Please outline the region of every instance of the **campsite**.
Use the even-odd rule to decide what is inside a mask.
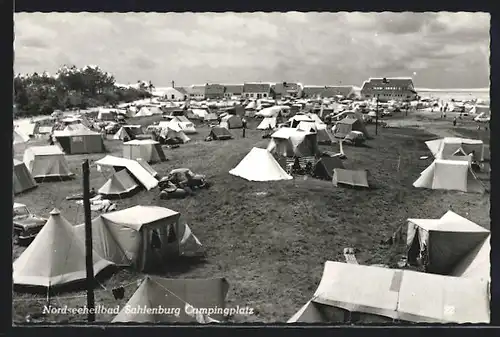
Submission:
[[[225,305],[229,307],[244,306],[254,308],[253,315],[235,315],[229,318],[229,322],[286,322],[309,300],[320,282],[326,260],[344,262],[344,248],[354,247],[359,265],[384,265],[394,269],[406,251],[406,245],[384,243],[411,218],[439,219],[449,209],[489,230],[489,195],[417,188],[412,185],[424,170],[433,163],[433,156],[424,142],[447,136],[479,138],[489,143],[489,135],[473,130],[473,123],[463,122],[460,127],[451,131],[448,124],[437,124],[429,117],[417,117],[416,113],[407,119],[403,114],[386,122],[418,123],[420,127],[379,127],[375,136],[375,125],[367,125],[366,130],[372,137],[362,146],[344,146],[345,159],[341,163],[346,170],[366,170],[370,188],[362,189],[333,186],[331,177],[318,179],[305,175],[286,180],[261,182],[249,181],[229,173],[255,148],[266,149],[270,141],[262,137],[263,131],[258,129],[263,119],[249,118],[246,129],[230,129],[231,139],[205,142],[212,130],[206,122],[195,122],[197,133],[189,135],[190,141],[176,147],[162,146],[166,160],[150,162],[151,167],[162,177],[176,168],[188,168],[194,172],[205,175],[211,186],[207,189],[200,189],[188,198],[161,200],[157,188],[149,190],[141,189],[129,197],[113,199],[118,211],[139,205],[165,207],[178,213],[203,245],[207,257],[195,263],[172,262],[148,277],[199,279],[225,278],[229,285]],[[72,178],[54,182],[39,182],[37,187],[15,197],[16,202],[27,205],[33,213],[48,216],[55,207],[73,227],[84,223],[83,206],[66,198],[82,191],[82,161],[90,160],[90,187],[99,190],[112,177],[108,171],[98,170],[95,162],[106,156],[125,157],[124,142],[108,135],[104,141],[105,153],[74,154],[65,156],[60,169],[72,173]],[[95,290],[96,305],[112,307],[125,305],[146,275],[128,267],[98,279],[99,285]],[[28,315],[33,322],[76,322],[86,320],[86,315],[40,315],[47,300],[46,294],[34,294],[15,291],[13,311],[15,322],[24,322]],[[57,306],[83,307],[86,303],[84,290],[51,295],[50,304]],[[128,124],[146,127],[163,118],[159,115],[128,118]],[[14,158],[22,161],[27,145],[15,144]],[[339,143],[317,145],[321,151],[339,152]],[[29,141],[29,147],[47,145],[47,138],[36,138]],[[96,321],[111,322],[116,314],[97,314]],[[14,244],[13,261],[27,248]],[[124,286],[123,299],[115,299],[112,290]],[[92,220],[106,213],[92,210]],[[257,175],[260,163],[254,163]],[[150,142],[153,150],[159,146]]]

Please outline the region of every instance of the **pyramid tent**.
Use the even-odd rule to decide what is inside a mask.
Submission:
[[[146,308],[150,310],[136,311],[123,309],[112,321],[113,323],[120,322],[165,323],[204,323],[219,322],[224,320],[223,310],[225,307],[226,298],[229,287],[228,283],[224,278],[204,279],[169,279],[152,276],[146,276],[142,283],[126,304],[125,308]],[[219,308],[220,311],[210,315],[205,312],[209,308]],[[162,313],[161,309],[167,310],[167,313]],[[199,310],[192,310],[194,308]]]
[[[85,250],[84,242],[75,235],[74,227],[60,214],[59,210],[55,209],[51,213],[47,222],[34,240],[13,264],[13,278],[14,284],[18,285],[50,287],[62,285],[81,280],[86,279]],[[94,274],[96,275],[105,268],[113,264],[113,263],[104,259],[94,251],[93,253],[94,269]]]
[[[350,170],[339,168],[334,168],[334,171],[332,179],[334,186],[343,185],[355,186],[369,188],[368,181],[368,174],[366,170]]]
[[[439,219],[408,219],[407,236],[407,240],[408,260],[410,264],[414,264],[418,256],[425,254],[428,262],[427,267],[428,272],[445,275],[449,275],[452,271],[463,258],[482,243],[490,235],[488,230],[461,216],[451,211],[449,211]]]
[[[288,322],[331,323],[351,322],[354,317],[356,323],[389,323],[397,320],[405,322],[432,323],[486,323],[490,322],[488,283],[480,280],[421,273],[408,270],[401,270],[328,261],[325,264],[322,278],[318,287],[311,300],[296,313]]]
[[[484,241],[475,248],[461,260],[450,274],[452,276],[472,278],[476,278],[489,281],[491,280],[490,271],[491,267],[490,256],[491,250],[490,239],[489,235]]]
[[[73,174],[70,170],[65,158],[64,154],[58,146],[37,146],[28,148],[24,151],[23,161],[26,166],[35,180],[42,180],[46,178],[57,177],[63,178],[73,176]]]
[[[153,116],[153,114],[147,107],[143,107],[133,116],[136,117],[142,117]]]
[[[93,235],[93,246],[99,255],[119,266],[131,266],[140,271],[153,270],[159,265],[164,264],[167,259],[182,256],[204,256],[204,249],[187,224],[180,224],[180,213],[163,207],[153,206],[142,206],[138,205],[123,210],[102,214],[92,221]],[[85,228],[83,224],[75,227],[76,234],[83,240],[85,236]],[[159,240],[159,246],[153,247],[153,236]]]
[[[139,186],[134,180],[128,173],[127,170],[120,170],[112,175],[110,179],[98,190],[98,193],[104,196],[109,197],[123,197],[128,194],[136,190]]]
[[[114,140],[130,141],[135,139],[137,135],[142,134],[141,126],[139,125],[123,125],[117,132],[113,137]]]
[[[468,154],[474,152],[474,160],[479,161],[483,161],[484,157],[484,143],[480,140],[452,137],[445,137],[445,138],[434,140],[428,141],[425,143],[433,155],[435,159],[451,159],[457,150],[461,150],[463,153]]]
[[[18,160],[13,159],[13,191],[15,195],[34,188],[37,187],[37,184],[24,163]]]
[[[123,144],[123,158],[135,160],[138,158],[140,158],[149,163],[159,162],[167,160],[160,143],[156,141],[149,139],[142,140],[134,140],[127,142]]]
[[[339,157],[322,157],[314,164],[313,171],[314,176],[321,179],[329,180],[333,180],[333,173],[335,168],[339,168],[343,169],[344,165]]]
[[[232,139],[233,137],[229,130],[223,127],[216,126],[211,129],[209,136],[216,140],[225,140]]]
[[[439,189],[446,190],[455,190],[465,192],[469,192],[480,193],[484,192],[484,188],[471,170],[470,165],[470,157],[468,161],[462,160],[449,160],[437,159],[421,173],[419,178],[412,185],[417,188]]]
[[[235,168],[228,172],[232,175],[237,176],[250,181],[266,181],[287,180],[294,179],[286,173],[270,153],[265,149],[258,148],[254,147],[242,160]]]
[[[257,127],[258,130],[264,130],[275,129],[277,126],[277,118],[275,117],[267,117],[262,120],[262,121]]]

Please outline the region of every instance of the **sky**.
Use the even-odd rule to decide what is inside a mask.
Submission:
[[[313,85],[360,85],[370,77],[412,77],[416,88],[489,88],[489,40],[490,18],[489,13],[450,13],[446,12],[412,13],[313,13],[270,13],[256,12],[252,13],[15,13],[15,73],[48,72],[53,75],[63,64],[78,66],[96,65],[115,76],[116,82],[124,84],[135,83],[139,80],[152,81],[155,86],[170,86],[173,80],[177,86],[208,83],[279,82],[296,82]]]

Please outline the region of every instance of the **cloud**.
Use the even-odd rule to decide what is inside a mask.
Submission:
[[[95,64],[115,75],[118,82],[133,83],[140,79],[150,80],[158,86],[167,85],[173,80],[180,85],[211,82],[278,81],[299,81],[312,84],[346,84],[361,85],[366,78],[376,76],[409,76],[416,71],[415,84],[422,87],[489,86],[489,14],[485,13],[312,13],[289,12],[285,13],[228,13],[15,13],[15,72],[47,71],[53,73],[63,64],[71,63],[80,66]]]

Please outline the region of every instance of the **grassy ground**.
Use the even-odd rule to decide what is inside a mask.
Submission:
[[[131,198],[118,201],[118,210],[138,204],[163,206],[180,212],[205,247],[208,255],[206,263],[173,268],[162,276],[169,277],[224,277],[230,282],[227,307],[249,306],[255,309],[253,316],[235,316],[232,320],[236,322],[284,322],[312,296],[320,280],[325,260],[343,261],[342,248],[354,247],[360,264],[387,264],[393,267],[403,252],[403,247],[380,244],[410,217],[436,218],[443,215],[449,208],[489,229],[489,196],[447,191],[435,191],[413,188],[412,184],[432,160],[419,160],[419,156],[430,155],[423,142],[436,137],[422,130],[405,128],[379,128],[379,135],[367,142],[367,147],[344,147],[347,158],[345,164],[348,168],[369,170],[369,181],[373,188],[368,190],[357,190],[333,187],[331,182],[299,177],[291,181],[253,183],[227,174],[254,146],[265,147],[269,141],[261,138],[261,131],[247,130],[247,137],[243,139],[240,130],[232,131],[236,139],[228,141],[203,142],[208,133],[208,127],[198,126],[199,134],[191,136],[192,142],[166,152],[169,161],[153,166],[161,175],[177,167],[185,167],[207,175],[214,186],[184,200],[159,200],[158,190],[143,191]],[[81,161],[88,156],[67,156],[68,163],[77,177],[74,181],[41,184],[36,190],[15,198],[17,202],[26,203],[35,213],[46,216],[52,208],[58,207],[69,221],[76,224],[83,222],[83,209],[72,201],[66,201],[65,196],[81,191]],[[86,316],[40,316],[46,296],[14,293],[14,321],[23,322],[27,314],[41,321],[84,321]],[[124,304],[136,289],[135,283],[126,287],[124,300],[115,300],[111,292],[113,287],[134,282],[143,276],[125,268],[102,282],[102,287],[96,290],[96,303],[109,307]],[[83,306],[86,302],[83,291],[57,295],[50,303],[72,307]],[[91,174],[91,186],[97,189],[106,181],[106,177],[93,168]],[[107,140],[106,145],[112,153],[120,155],[121,142]],[[98,321],[109,321],[113,317],[109,315],[97,315]],[[14,246],[14,259],[22,252],[23,248]],[[90,160],[101,159],[103,154],[89,155]],[[139,120],[129,124],[148,124],[150,120]],[[326,150],[337,151],[337,146],[321,146]],[[23,149],[17,148],[16,157],[21,158]],[[369,125],[369,132],[374,135],[374,127]],[[258,122],[252,121],[249,126],[254,128]]]

